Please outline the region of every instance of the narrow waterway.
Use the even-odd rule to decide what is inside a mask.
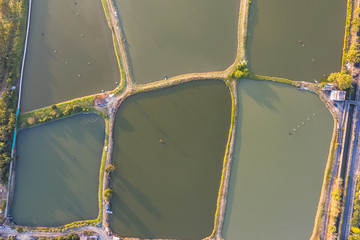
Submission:
[[[329,149],[333,126],[333,118],[325,106],[315,94],[308,92],[300,91],[293,87],[282,84],[259,81],[242,80],[239,85],[239,114],[237,125],[233,164],[231,173],[228,200],[223,231],[223,237],[228,240],[254,240],[265,239],[270,240],[307,239],[311,236],[321,190],[323,176]]]
[[[213,229],[215,210],[225,149],[230,125],[231,111],[231,100],[229,91],[223,82],[211,80],[188,83],[152,92],[135,95],[126,100],[120,107],[116,117],[114,136],[114,147],[113,160],[118,167],[113,176],[112,181],[114,192],[111,209],[115,213],[111,216],[110,227],[115,233],[128,237],[155,238],[200,239],[209,236]]]
[[[256,0],[251,2],[250,11],[248,45],[247,54],[249,59],[251,71],[260,74],[289,78],[295,80],[313,82],[315,78],[318,81],[325,78],[323,74],[327,75],[340,70],[346,12],[346,1],[330,0],[307,0],[299,1],[277,0]]]
[[[239,6],[240,0],[219,1],[215,0],[146,0],[116,0],[119,11],[119,15],[125,32],[134,77],[137,83],[147,83],[164,79],[164,73],[169,77],[192,72],[201,72],[223,70],[230,66],[235,59],[237,46],[237,29]]]
[[[21,111],[24,112],[67,100],[115,88],[120,78],[118,66],[114,51],[111,32],[108,26],[102,5],[100,0],[33,0],[29,40],[25,66],[21,107]]]
[[[105,130],[104,120],[96,114],[83,114],[20,131],[17,140],[17,151],[15,191],[10,214],[16,224],[31,226],[57,226],[80,220],[95,219],[98,214],[98,196],[99,170],[103,146]]]

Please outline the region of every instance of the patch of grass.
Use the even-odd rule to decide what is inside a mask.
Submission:
[[[325,212],[326,202],[330,182],[331,174],[333,169],[335,158],[335,152],[338,145],[338,131],[336,131],[337,124],[337,120],[334,116],[334,127],[332,141],[330,145],[330,149],[327,163],[323,181],[321,194],[316,214],[314,226],[313,233],[310,239],[312,240],[319,239],[320,237],[321,227],[323,220]]]
[[[248,77],[248,79],[254,80],[267,81],[271,81],[275,82],[284,83],[292,85],[297,86],[298,82],[294,81],[284,78],[276,77],[266,76],[250,73]]]
[[[85,112],[95,112],[104,117],[104,113],[98,111],[94,108],[93,104],[94,100],[94,96],[88,96],[86,97],[78,98],[73,100],[64,102],[46,107],[38,109],[28,112],[20,114],[19,118],[18,123],[19,128],[24,128],[31,127],[48,122],[53,120],[62,118],[70,116],[74,114]]]
[[[347,51],[348,51],[349,43],[350,32],[352,15],[353,11],[353,4],[354,0],[348,0],[347,3],[347,10],[346,21],[344,39],[343,53],[342,60],[342,69],[344,69],[346,65]]]
[[[228,86],[231,96],[232,103],[231,118],[231,122],[229,130],[228,139],[226,146],[225,151],[222,170],[221,180],[219,189],[218,194],[217,204],[214,221],[214,226],[213,230],[211,234],[207,239],[213,238],[215,234],[218,227],[219,221],[220,204],[223,197],[222,193],[225,189],[223,188],[227,187],[224,182],[228,164],[230,145],[233,131],[235,131],[235,127],[234,127],[237,116],[236,106],[236,102],[233,91],[237,91],[229,84],[226,85]]]

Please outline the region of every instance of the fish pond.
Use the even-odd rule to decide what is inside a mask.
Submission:
[[[254,240],[265,239],[270,240],[289,239],[298,240],[309,239],[312,233],[323,180],[324,172],[329,150],[333,126],[333,118],[321,100],[315,94],[298,90],[291,86],[275,83],[256,81],[244,80],[239,83],[238,96],[239,104],[233,164],[231,172],[228,199],[222,236],[228,240]]]
[[[324,80],[329,73],[340,71],[342,53],[344,30],[346,14],[346,1],[330,0],[319,0],[315,1],[311,0],[296,1],[280,0],[256,0],[251,2],[250,8],[248,44],[247,48],[251,71],[259,74],[289,78],[295,80],[313,82],[315,78],[317,81]]]
[[[30,226],[60,226],[74,221],[91,219],[95,219],[98,215],[98,197],[99,171],[105,135],[105,124],[102,118],[94,114],[82,114],[20,131],[17,140],[17,152],[15,186],[15,191],[10,214],[13,218],[16,224]]]
[[[114,145],[113,160],[118,169],[113,174],[112,181],[114,192],[110,209],[114,212],[110,220],[110,228],[116,233],[125,237],[158,238],[195,239],[205,238],[210,235],[213,229],[215,212],[225,150],[231,118],[231,99],[229,90],[222,81],[214,80],[204,80],[183,84],[169,88],[136,95],[129,98],[121,105],[116,117],[114,132]]]
[[[105,16],[101,0],[33,0],[29,38],[24,74],[21,110],[24,112],[79,97],[96,93],[102,90],[110,90],[116,87],[115,82],[119,82],[120,76],[119,69],[113,46],[112,35]]]
[[[169,77],[192,72],[201,72],[223,70],[230,66],[235,59],[237,48],[237,29],[240,0],[234,0],[221,1],[213,0],[115,0],[122,26],[124,30],[134,78],[137,83],[147,83],[164,79],[164,73]]]

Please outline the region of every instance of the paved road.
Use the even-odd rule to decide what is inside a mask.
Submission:
[[[13,230],[7,227],[0,229],[0,236],[4,237],[9,236],[15,236],[19,239],[23,240],[27,240],[31,238],[30,237],[34,236],[39,237],[54,237],[54,238],[67,235],[71,233],[76,233],[80,235],[81,235],[83,231],[91,231],[95,233],[100,236],[102,240],[110,240],[113,238],[109,236],[108,236],[105,231],[101,228],[93,226],[86,226],[74,229],[62,233],[58,232],[25,232],[19,233],[15,230]]]
[[[351,156],[349,156],[349,160],[348,181],[348,185],[346,191],[346,195],[344,212],[343,217],[343,223],[341,231],[341,239],[348,239],[350,231],[350,222],[352,214],[354,199],[356,185],[357,177],[357,171],[359,163],[358,141],[359,129],[359,117],[357,113],[359,112],[359,108],[357,105],[354,115],[354,123],[355,128],[354,135],[354,139],[352,143],[353,148],[352,149]]]

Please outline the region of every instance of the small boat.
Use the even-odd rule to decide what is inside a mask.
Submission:
[[[161,138],[159,138],[159,143],[165,143],[165,141]]]

